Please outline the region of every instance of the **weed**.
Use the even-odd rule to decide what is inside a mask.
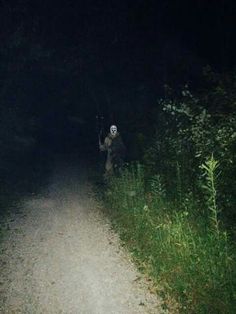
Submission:
[[[167,199],[161,178],[158,174],[145,181],[144,168],[138,164],[131,165],[124,170],[119,177],[114,177],[110,180],[104,199],[114,225],[120,234],[121,238],[126,244],[130,251],[140,270],[151,276],[156,284],[156,290],[161,291],[168,307],[175,303],[175,314],[177,310],[183,313],[233,313],[236,305],[236,284],[235,249],[232,245],[225,231],[221,231],[219,227],[218,212],[216,198],[217,194],[215,181],[218,164],[212,157],[201,167],[205,172],[204,177],[206,181],[204,188],[207,192],[210,217],[214,227],[213,231],[205,221],[206,217],[199,215],[198,204],[192,195],[182,196],[182,206],[173,209],[173,204]]]

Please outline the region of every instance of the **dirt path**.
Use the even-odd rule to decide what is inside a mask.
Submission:
[[[56,171],[49,186],[44,193],[23,200],[9,222],[10,229],[6,236],[1,250],[0,269],[0,313],[33,313],[98,314],[161,313],[159,300],[149,293],[146,284],[143,280],[137,280],[139,276],[126,253],[120,249],[118,238],[111,230],[108,222],[99,211],[90,191],[88,182],[85,174],[81,175],[77,168],[65,167]]]

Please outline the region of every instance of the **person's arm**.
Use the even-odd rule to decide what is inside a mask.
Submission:
[[[100,144],[99,147],[100,151],[104,151],[108,150],[109,146],[111,145],[111,141],[110,140],[107,136],[104,141],[104,144]]]
[[[105,144],[99,144],[99,147],[100,151],[106,151],[107,149],[105,146]]]

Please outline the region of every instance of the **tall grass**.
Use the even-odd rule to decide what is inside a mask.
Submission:
[[[206,182],[202,184],[202,187],[206,190],[207,194],[207,200],[208,208],[210,211],[210,218],[212,222],[215,232],[216,232],[218,236],[220,232],[219,229],[219,223],[218,214],[219,212],[217,204],[217,195],[216,186],[217,172],[219,165],[218,161],[216,161],[212,155],[205,163],[206,164],[202,164],[200,168],[204,170],[205,181]]]
[[[174,208],[175,204],[168,201],[162,181],[159,175],[154,175],[149,181],[145,180],[144,169],[140,164],[133,165],[123,171],[121,175],[110,180],[104,198],[112,220],[120,235],[130,249],[135,260],[138,264],[139,268],[151,276],[156,284],[157,293],[162,294],[168,307],[172,307],[174,299],[178,306],[173,312],[188,313],[235,313],[236,303],[236,286],[235,249],[232,245],[225,231],[221,229],[219,224],[216,191],[216,172],[219,165],[212,156],[202,167],[204,174],[204,180],[202,184],[207,193],[208,219],[204,216],[199,215],[198,202],[194,202],[194,198],[181,196],[182,204],[180,202],[179,208]],[[181,191],[176,189],[176,195]]]

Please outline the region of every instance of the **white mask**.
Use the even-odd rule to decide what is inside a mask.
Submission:
[[[110,128],[110,132],[114,137],[117,133],[117,127],[114,125],[113,124]]]

